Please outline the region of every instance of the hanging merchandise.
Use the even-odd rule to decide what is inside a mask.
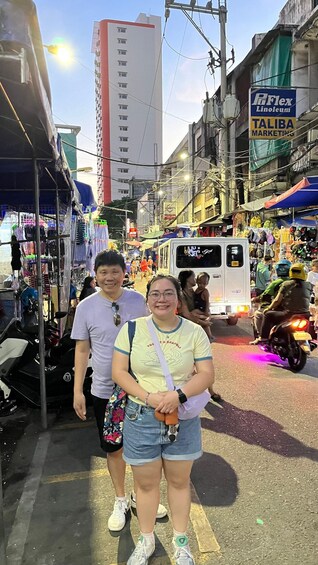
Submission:
[[[258,228],[262,227],[262,220],[260,215],[258,214],[256,214],[251,217],[250,224],[251,227]]]
[[[290,251],[294,260],[300,260],[306,263],[308,263],[313,259],[317,258],[318,252],[318,243],[317,239],[318,235],[318,231],[316,228],[300,226],[295,225],[290,228],[290,234],[293,239],[294,240],[290,246]]]

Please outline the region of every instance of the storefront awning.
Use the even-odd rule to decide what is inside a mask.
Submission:
[[[268,196],[264,198],[260,198],[253,201],[248,202],[244,204],[241,204],[240,207],[242,210],[251,212],[258,211],[264,208],[265,204],[268,200]]]
[[[298,183],[282,194],[265,202],[265,209],[290,208],[297,208],[318,205],[318,177],[305,177]]]
[[[158,239],[148,239],[142,242],[142,250],[146,250],[152,248],[156,243],[157,245]]]
[[[164,233],[163,229],[162,231],[150,232],[146,234],[141,235],[139,236],[143,239],[156,239],[162,237],[162,236]]]
[[[214,215],[210,217],[203,220],[199,223],[199,227],[204,226],[216,226],[221,225],[224,223],[223,220],[223,215]]]

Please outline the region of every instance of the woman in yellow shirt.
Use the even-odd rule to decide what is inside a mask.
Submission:
[[[159,487],[163,469],[167,482],[168,499],[174,532],[173,541],[176,564],[195,565],[188,545],[187,528],[190,509],[190,477],[193,461],[202,455],[200,417],[179,421],[179,427],[175,442],[169,439],[168,426],[157,418],[158,414],[172,414],[187,398],[199,394],[213,384],[214,376],[211,349],[207,335],[200,326],[175,314],[181,299],[180,283],[172,276],[157,275],[148,283],[146,296],[151,315],[150,319],[158,338],[176,390],[168,391],[163,371],[147,326],[147,318],[139,318],[136,322],[136,329],[130,352],[127,323],[121,330],[116,340],[113,361],[113,380],[123,388],[128,394],[124,427],[124,460],[131,465],[137,492],[137,512],[141,533],[138,543],[126,565],[147,565],[149,557],[155,552],[154,527],[159,498]],[[132,370],[137,380],[128,372],[129,356]]]

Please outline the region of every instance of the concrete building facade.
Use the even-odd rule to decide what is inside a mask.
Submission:
[[[156,180],[157,174],[157,164],[162,163],[162,71],[161,48],[161,19],[157,16],[140,14],[135,22],[119,21],[106,19],[95,23],[94,29],[92,50],[95,54],[96,113],[98,193],[98,204],[107,203],[113,200],[129,196],[129,182],[133,177],[147,181]]]

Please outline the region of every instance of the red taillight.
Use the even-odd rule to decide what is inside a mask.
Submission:
[[[309,321],[305,319],[297,319],[292,322],[292,327],[296,329],[303,330],[307,329],[309,325]]]

